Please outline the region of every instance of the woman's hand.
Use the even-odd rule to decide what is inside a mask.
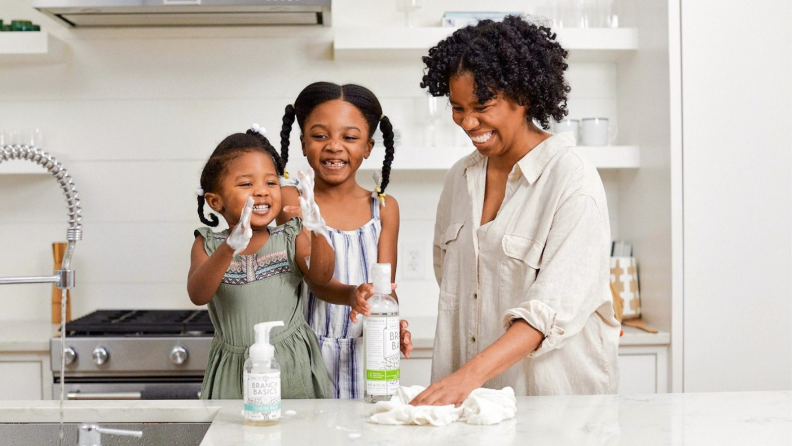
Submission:
[[[409,323],[405,320],[400,320],[400,348],[406,359],[409,359],[409,352],[413,350],[413,346],[411,340],[411,333],[407,329]]]
[[[357,323],[357,317],[359,314],[367,317],[370,316],[370,306],[366,301],[375,294],[373,284],[371,283],[364,283],[353,289],[349,295],[347,305],[351,307],[349,318],[353,323]],[[397,285],[395,284],[391,284],[392,291],[396,290]]]
[[[415,397],[409,404],[415,406],[426,405],[448,405],[452,404],[458,407],[465,401],[471,392],[482,385],[483,381],[463,367],[450,375],[436,382]]]

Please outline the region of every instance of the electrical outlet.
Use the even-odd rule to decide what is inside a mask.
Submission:
[[[410,279],[417,280],[424,279],[425,265],[424,246],[420,244],[406,244],[403,253],[403,258],[399,258],[399,265],[405,279]]]

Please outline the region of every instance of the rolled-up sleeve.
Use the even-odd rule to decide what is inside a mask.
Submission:
[[[504,326],[508,329],[516,319],[522,319],[544,335],[544,339],[540,345],[529,357],[537,357],[549,351],[563,347],[564,343],[581,331],[589,318],[603,302],[603,291],[608,285],[607,266],[609,241],[603,226],[603,215],[594,198],[587,195],[576,195],[564,202],[555,213],[542,255],[541,266],[534,282],[527,290],[524,301],[517,307],[507,310],[503,316]]]

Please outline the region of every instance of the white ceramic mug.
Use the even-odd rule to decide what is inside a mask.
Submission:
[[[581,121],[581,145],[586,146],[604,146],[612,144],[615,141],[617,133],[615,126],[611,126],[608,118],[583,118]]]
[[[566,118],[561,121],[554,123],[553,130],[554,128],[554,133],[571,132],[574,134],[575,145],[579,140],[579,134],[580,120]]]

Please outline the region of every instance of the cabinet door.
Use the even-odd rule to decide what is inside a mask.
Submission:
[[[648,394],[657,393],[657,356],[653,354],[620,354],[618,358],[620,371],[619,394]]]
[[[0,400],[41,400],[43,396],[42,391],[42,362],[38,361],[2,361],[0,364],[0,377],[2,377],[3,383],[0,387]]]
[[[431,372],[431,365],[432,349],[414,349],[410,355],[412,359],[406,359],[402,357],[400,363],[401,373],[400,384],[404,386],[420,385],[426,387],[430,386]]]

